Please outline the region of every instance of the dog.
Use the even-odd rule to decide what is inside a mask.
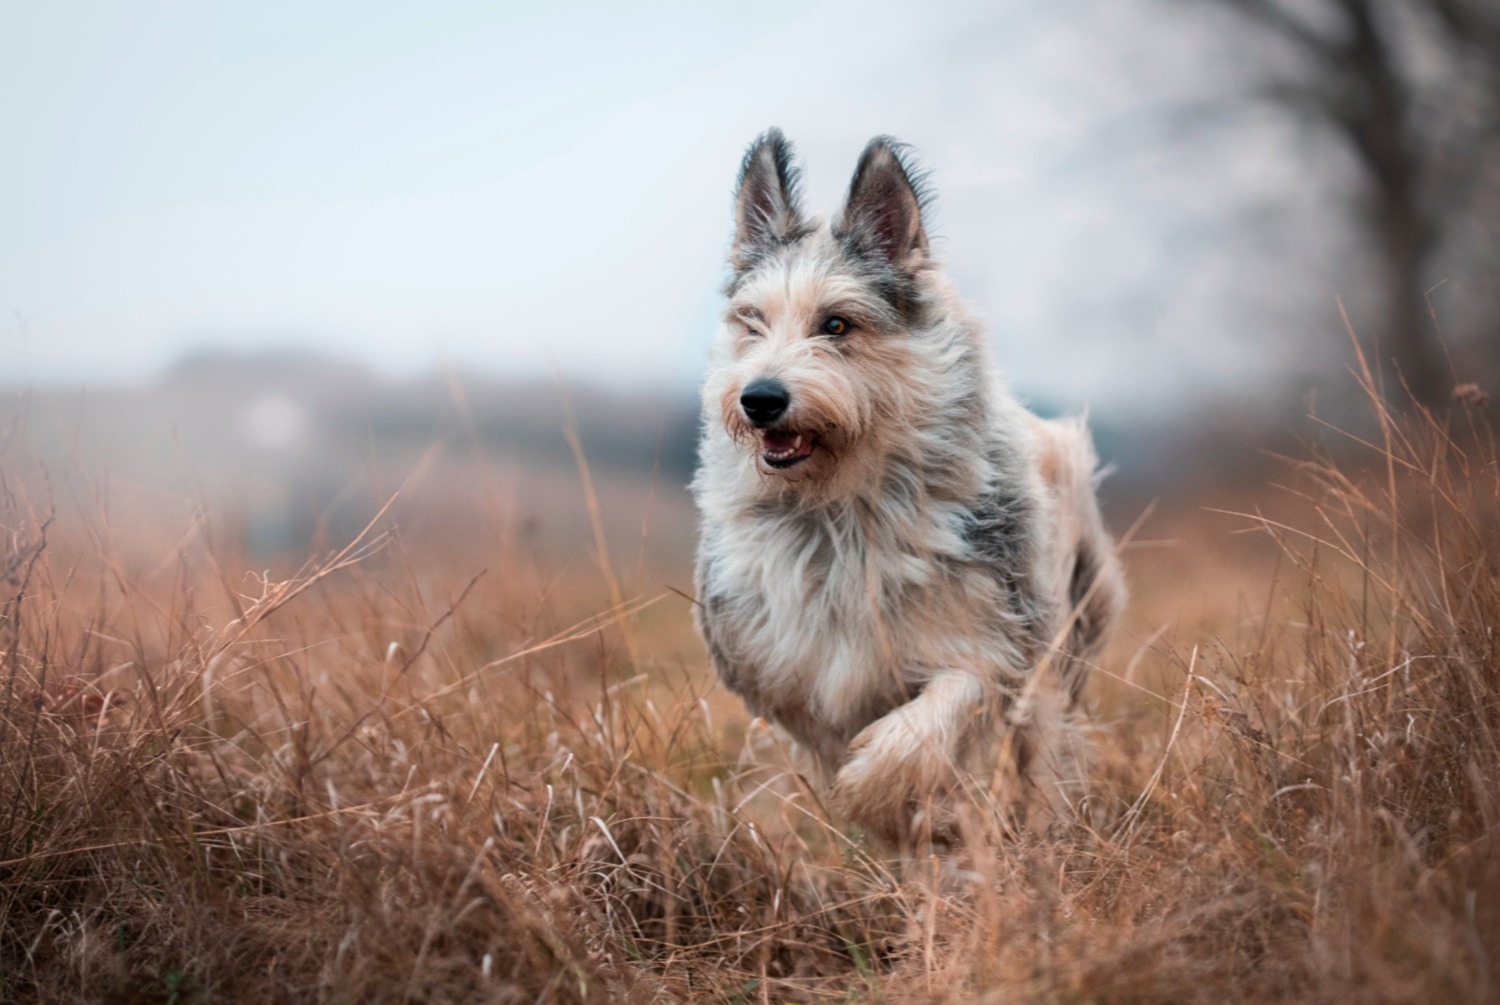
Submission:
[[[1097,459],[1083,419],[1043,421],[1018,404],[989,366],[983,329],[962,303],[933,256],[924,223],[931,197],[908,147],[888,137],[873,138],[860,156],[844,206],[829,224],[803,214],[793,147],[773,128],[747,148],[737,182],[725,309],[702,394],[704,419],[693,492],[702,517],[696,569],[695,623],[719,677],[756,714],[783,728],[807,754],[836,811],[893,845],[953,837],[962,795],[1025,815],[1033,805],[1053,816],[1075,799],[1084,776],[1083,750],[1073,711],[1086,676],[1124,605],[1124,577],[1095,500]]]

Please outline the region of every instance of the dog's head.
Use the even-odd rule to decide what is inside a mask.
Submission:
[[[829,225],[803,216],[791,146],[775,128],[756,140],[745,155],[738,182],[727,306],[704,399],[706,414],[718,417],[731,438],[768,484],[834,492],[872,470],[889,444],[902,439],[917,419],[924,361],[910,335],[925,324],[930,261],[922,217],[925,198],[904,147],[885,136],[870,141],[857,164],[845,205]]]

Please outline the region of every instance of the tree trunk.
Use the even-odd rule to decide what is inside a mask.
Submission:
[[[1423,223],[1413,207],[1404,199],[1388,194],[1380,209],[1380,237],[1385,264],[1384,276],[1386,315],[1383,326],[1382,362],[1394,364],[1400,379],[1418,403],[1438,405],[1451,389],[1451,381],[1426,301],[1422,272],[1429,246],[1422,233]]]
[[[1416,158],[1407,131],[1407,97],[1397,76],[1396,57],[1381,32],[1372,0],[1343,0],[1352,30],[1349,54],[1356,78],[1362,82],[1364,107],[1344,122],[1354,145],[1373,176],[1377,233],[1385,265],[1382,292],[1386,306],[1380,357],[1383,363],[1393,363],[1413,398],[1421,404],[1438,404],[1449,389],[1446,363],[1427,311],[1424,273],[1432,248],[1433,228],[1421,208]]]

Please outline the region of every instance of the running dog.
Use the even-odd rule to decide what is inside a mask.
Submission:
[[[785,729],[809,755],[837,811],[893,844],[952,837],[961,797],[1020,810],[1040,804],[1055,812],[1073,802],[1083,782],[1082,744],[1073,713],[1080,689],[1123,605],[1125,584],[1095,499],[1095,453],[1083,420],[1042,421],[1019,404],[990,369],[982,327],[966,309],[931,253],[923,219],[930,199],[907,147],[885,136],[871,140],[858,161],[844,207],[830,223],[804,216],[791,144],[773,128],[748,148],[738,178],[726,306],[703,393],[704,425],[694,491],[702,520],[696,572],[696,623],[718,674],[752,711]]]

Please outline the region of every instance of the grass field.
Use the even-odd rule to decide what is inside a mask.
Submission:
[[[779,743],[710,678],[690,628],[691,511],[679,487],[507,469],[422,461],[363,532],[323,530],[305,558],[247,556],[223,515],[125,485],[61,479],[11,439],[0,466],[0,1001],[989,1002],[1495,1001],[1500,984],[1500,467],[1483,407],[1398,419],[1372,397],[1374,441],[1328,435],[1339,459],[1296,458],[1271,485],[1217,493],[1167,485],[1126,544],[1132,611],[1089,688],[1096,748],[1090,791],[1071,823],[1043,837],[977,829],[956,861],[906,864],[835,819],[787,772]]]

